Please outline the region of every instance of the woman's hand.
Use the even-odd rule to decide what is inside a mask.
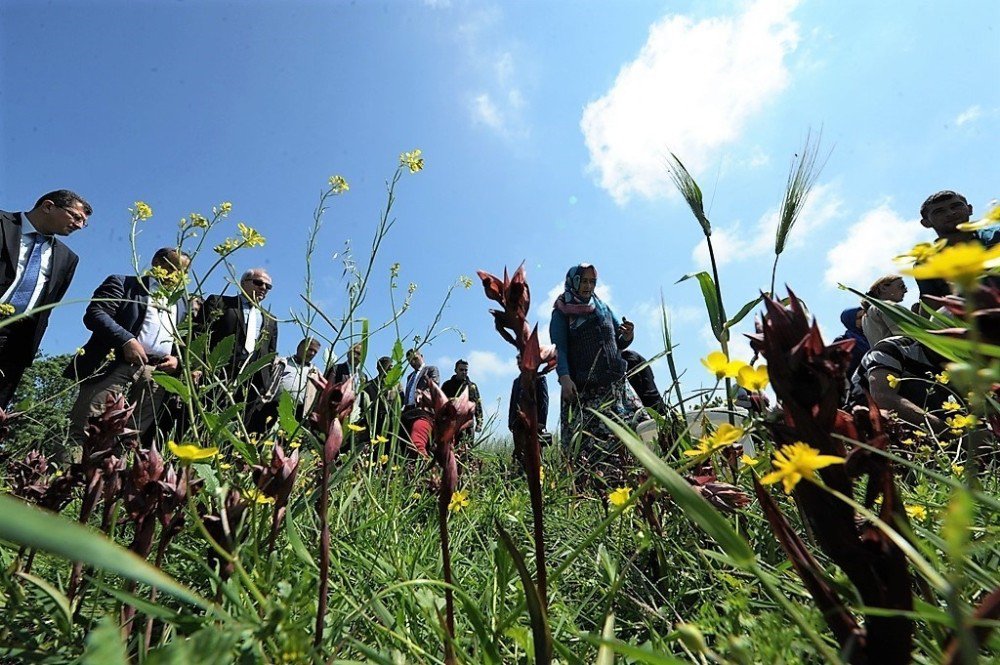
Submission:
[[[578,394],[576,386],[569,374],[559,377],[559,382],[561,386],[561,398],[563,402],[569,402],[576,398]]]
[[[618,333],[624,343],[632,343],[634,336],[634,323],[623,317],[618,329]]]

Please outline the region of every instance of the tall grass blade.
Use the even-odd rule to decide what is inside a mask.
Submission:
[[[121,575],[133,581],[147,584],[192,605],[208,610],[212,607],[208,601],[136,555],[108,539],[102,534],[57,515],[28,505],[9,496],[0,496],[0,538],[22,545],[52,553],[72,561],[76,561]]]
[[[494,521],[502,542],[512,559],[521,579],[532,629],[535,657],[535,663],[539,665],[549,665],[552,660],[553,644],[551,631],[548,623],[547,614],[541,598],[529,572],[523,556],[517,548],[512,539],[498,520]]]
[[[711,236],[711,225],[704,211],[703,195],[699,186],[679,158],[671,152],[667,160],[667,169],[669,176],[678,190],[689,206],[702,228],[705,237]]]

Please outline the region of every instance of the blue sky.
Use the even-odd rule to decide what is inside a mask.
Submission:
[[[179,218],[227,200],[235,204],[230,226],[241,220],[264,233],[268,245],[236,255],[236,269],[264,265],[276,282],[269,304],[279,317],[302,309],[305,238],[319,194],[330,174],[342,174],[352,187],[326,214],[315,264],[318,296],[332,317],[340,316],[345,300],[340,253],[348,239],[359,255],[367,246],[400,152],[421,148],[427,169],[401,180],[394,228],[377,262],[378,282],[362,314],[377,323],[386,318],[389,265],[401,263],[400,290],[419,285],[401,328],[410,335],[422,332],[454,280],[482,268],[497,272],[526,260],[534,295],[533,317],[546,327],[554,290],[571,264],[593,262],[615,312],[637,322],[636,349],[651,356],[663,349],[657,322],[662,289],[688,389],[708,381],[697,360],[714,348],[695,285],[677,278],[705,266],[699,228],[666,179],[663,156],[672,150],[691,167],[709,202],[728,306],[733,310],[768,285],[773,247],[773,221],[792,156],[811,127],[831,154],[779,268],[779,277],[805,298],[830,338],[839,332],[838,312],[853,302],[835,283],[865,287],[892,267],[891,256],[929,235],[916,223],[920,201],[944,187],[964,192],[980,212],[998,195],[995,139],[1000,129],[997,34],[1000,5],[989,0],[948,3],[795,2],[790,0],[597,3],[328,2],[46,2],[8,0],[0,6],[0,146],[0,208],[21,211],[47,190],[65,186],[84,194],[96,209],[90,227],[67,240],[82,259],[68,298],[86,298],[106,274],[129,271],[128,206],[140,199],[155,210],[138,241],[143,258],[173,240]],[[454,359],[466,357],[487,401],[504,409],[514,371],[512,350],[494,333],[481,290],[456,289],[441,322],[465,332],[439,336],[425,353],[448,376]],[[70,351],[85,342],[81,303],[56,310],[42,348],[50,352]],[[300,333],[291,324],[281,329],[280,350],[291,353]],[[373,353],[388,352],[390,337],[373,339]],[[750,356],[739,341],[733,355]],[[221,274],[208,290],[223,288]]]

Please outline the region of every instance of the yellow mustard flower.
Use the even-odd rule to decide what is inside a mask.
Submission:
[[[939,383],[943,385],[947,385],[950,380],[950,375],[946,370],[934,375],[934,379]]]
[[[467,490],[460,490],[453,493],[447,509],[451,512],[457,512],[469,505],[470,501]]]
[[[953,464],[951,467],[952,473],[957,476],[961,476],[964,471],[964,465]]]
[[[335,175],[330,177],[328,182],[332,193],[338,195],[346,192],[350,189],[349,185],[344,177],[340,175]]]
[[[979,220],[965,223],[957,225],[957,229],[963,231],[974,231],[995,226],[1000,224],[1000,205],[996,205]]]
[[[756,466],[760,461],[759,459],[752,457],[746,454],[743,454],[740,459],[743,464],[749,467]]]
[[[633,490],[629,487],[620,487],[608,494],[608,499],[610,503],[616,506],[622,506],[628,501]]]
[[[956,412],[962,410],[962,405],[956,401],[953,396],[948,398],[949,399],[942,404],[942,410],[949,412]]]
[[[217,447],[201,447],[194,443],[184,444],[178,444],[173,441],[168,441],[168,449],[183,462],[188,463],[201,460],[209,459],[217,455],[219,451]]]
[[[416,149],[412,151],[401,153],[400,158],[400,166],[404,166],[408,168],[411,173],[416,173],[420,171],[424,168],[424,161],[421,149]]]
[[[221,470],[228,470],[232,468],[233,464],[225,462],[223,462],[219,464],[220,471]]]
[[[749,391],[754,392],[763,390],[769,383],[768,369],[766,365],[761,365],[756,368],[749,365],[745,365],[739,369],[737,376],[737,384]]]
[[[762,484],[772,484],[782,481],[785,493],[789,495],[801,479],[811,480],[815,478],[814,471],[835,464],[842,464],[845,460],[839,457],[830,455],[821,455],[820,451],[802,442],[797,442],[775,451],[773,464],[775,470],[761,478]]]
[[[915,444],[915,440],[912,438],[907,438],[900,441],[901,444],[907,446],[911,446]]]
[[[931,243],[925,242],[917,244],[906,253],[895,257],[894,260],[898,262],[910,262],[921,263],[942,250],[947,244],[946,240],[940,239]]]
[[[389,456],[386,454],[382,454],[379,459],[379,463],[384,466],[389,460]]]
[[[234,238],[228,238],[223,242],[213,248],[213,251],[222,256],[226,256],[236,250],[240,245],[240,241]]]
[[[13,315],[16,311],[16,308],[12,305],[8,303],[0,303],[0,316],[4,317]]]
[[[737,360],[732,362],[723,352],[716,351],[711,353],[705,358],[701,359],[702,364],[718,379],[731,378],[736,378],[740,370],[747,365],[745,362]]]
[[[925,520],[927,516],[927,512],[925,507],[920,505],[914,505],[912,506],[906,506],[905,511],[909,518],[915,520],[920,521]]]
[[[346,426],[350,431],[357,432],[361,432],[365,431],[365,427],[354,423],[350,423]]]
[[[970,242],[950,246],[931,256],[922,263],[911,268],[905,269],[901,272],[917,279],[939,278],[955,282],[964,287],[970,286],[988,269],[1000,264],[1000,246],[988,248],[977,242]]]
[[[464,275],[459,277],[459,281],[465,289],[470,289],[473,285],[473,280],[467,276]]]
[[[895,389],[898,385],[900,383],[900,379],[894,375],[890,374],[885,377],[890,388]]]
[[[265,246],[266,239],[256,230],[242,223],[238,223],[237,227],[242,237],[243,241],[247,247]]]
[[[153,213],[149,205],[141,201],[136,201],[133,208],[128,209],[133,217],[138,220],[143,221],[147,220],[152,217]]]
[[[204,216],[196,212],[192,212],[189,216],[191,226],[195,228],[201,228],[205,229],[209,228],[210,223],[208,219]]]
[[[293,440],[289,445],[290,449],[297,449],[301,447],[301,441],[299,440]]]
[[[542,465],[539,469],[539,478],[540,482],[544,482],[545,478],[545,470],[543,466]]]
[[[377,444],[382,444],[387,443],[389,439],[386,437],[382,435],[377,435],[373,441]]]
[[[230,201],[226,201],[219,204],[218,208],[213,208],[213,212],[220,217],[226,217],[231,213],[233,205]]]

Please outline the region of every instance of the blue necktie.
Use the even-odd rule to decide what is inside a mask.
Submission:
[[[9,302],[15,309],[15,313],[23,313],[27,308],[36,287],[41,270],[42,253],[46,244],[46,240],[35,233],[30,233],[26,235],[32,239],[32,244],[26,264],[19,283],[10,296]]]

